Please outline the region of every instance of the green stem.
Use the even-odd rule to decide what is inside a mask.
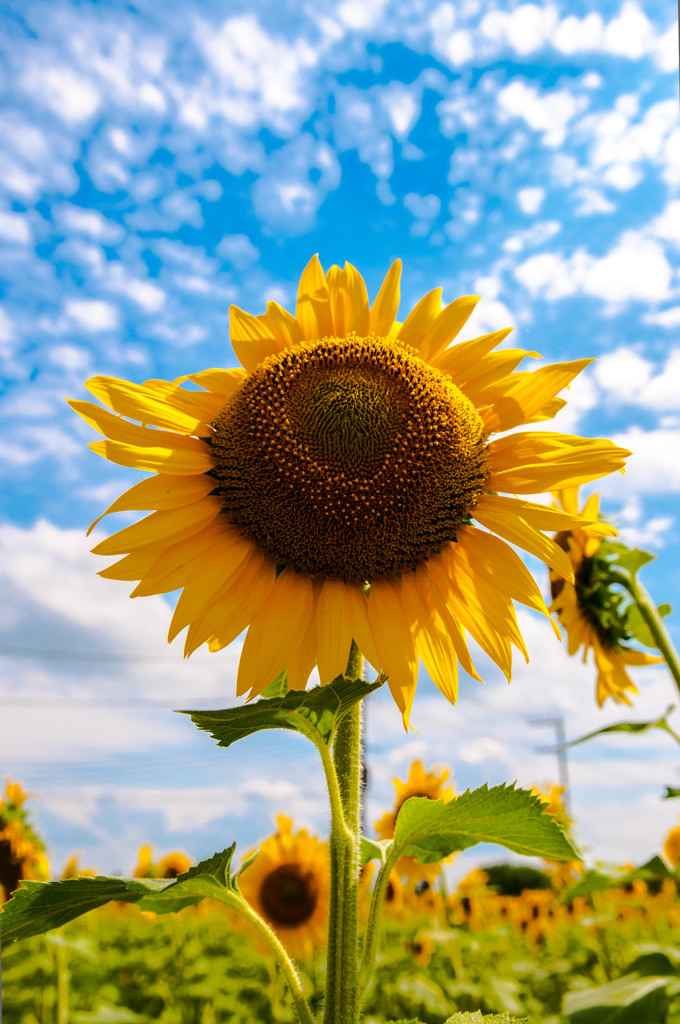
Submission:
[[[363,998],[370,983],[378,951],[382,910],[390,873],[393,867],[394,859],[390,857],[385,861],[380,870],[373,890],[366,931],[364,953],[361,968],[359,987],[360,997]]]
[[[288,983],[300,1024],[315,1024],[314,1019],[304,996],[300,982],[294,965],[282,944],[274,932],[242,896],[231,893],[217,894],[213,897],[219,899],[244,916],[254,927],[271,948]]]
[[[639,610],[642,617],[649,629],[655,644],[665,661],[678,690],[680,693],[680,659],[676,650],[654,603],[646,588],[633,576],[629,578],[622,575],[616,574],[615,581],[620,583],[629,591]]]
[[[358,934],[358,903],[360,824],[361,734],[361,703],[357,702],[339,721],[333,743],[332,764],[327,756],[323,758],[330,793],[332,817],[330,838],[331,886],[329,917],[327,976],[324,1024],[356,1024],[359,1008],[357,986]],[[362,678],[363,656],[352,642],[346,676],[354,680]]]

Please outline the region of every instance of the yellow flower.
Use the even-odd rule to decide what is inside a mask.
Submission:
[[[675,869],[680,861],[680,825],[670,830],[665,839],[663,850],[665,856]]]
[[[239,887],[244,897],[273,929],[292,956],[298,959],[309,959],[326,942],[329,898],[330,877],[328,845],[311,836],[304,828],[292,833],[292,820],[281,815],[277,819],[277,832],[262,843],[252,864],[247,867],[239,877]]]
[[[133,872],[133,877],[138,878],[150,878],[155,877],[155,867],[152,862],[152,846],[145,844],[140,847],[138,854],[138,860]]]
[[[191,866],[191,861],[185,854],[179,851],[173,851],[160,860],[156,867],[156,877],[163,879],[173,879],[187,872]]]
[[[433,800],[443,799],[447,802],[454,798],[454,790],[444,785],[451,773],[446,768],[438,775],[434,772],[425,771],[423,764],[420,760],[415,760],[411,765],[407,780],[403,782],[397,778],[393,779],[396,795],[394,809],[384,814],[375,824],[376,832],[381,839],[393,839],[397,817],[404,802],[412,796],[424,797]],[[395,867],[398,874],[405,875],[412,881],[422,879],[431,884],[440,872],[440,864],[419,864],[415,857],[401,857]]]
[[[106,511],[148,510],[152,514],[95,545],[96,554],[124,556],[100,575],[138,582],[132,597],[182,590],[171,621],[170,641],[186,628],[185,655],[206,643],[212,652],[226,647],[247,627],[237,678],[237,693],[255,697],[285,669],[288,688],[304,688],[316,664],[323,684],[344,673],[353,639],[375,669],[383,671],[407,725],[420,661],[449,700],[456,700],[458,664],[479,679],[466,645],[468,633],[510,679],[512,646],[528,657],[517,623],[513,600],[549,614],[535,581],[506,540],[545,560],[556,572],[571,578],[569,558],[543,531],[578,526],[582,518],[516,497],[596,479],[621,467],[627,451],[609,442],[537,430],[515,432],[517,426],[551,418],[565,402],[557,396],[591,360],[585,359],[515,373],[528,351],[507,348],[494,352],[510,329],[451,346],[479,299],[468,295],[441,308],[441,288],[429,292],[400,324],[397,320],[401,263],[395,262],[370,307],[363,279],[351,264],[324,271],[315,256],[301,275],[295,316],[271,301],[259,317],[230,307],[231,342],[242,369],[209,369],[171,381],[151,380],[139,385],[108,377],[94,377],[85,386],[113,413],[91,402],[71,401],[72,408],[106,438],[90,446],[113,463],[157,474],[134,485]]]
[[[565,530],[556,534],[555,541],[566,552],[573,568],[574,580],[565,579],[550,569],[552,608],[566,632],[568,654],[573,655],[583,647],[583,663],[587,661],[588,652],[592,649],[597,670],[596,700],[600,707],[609,696],[616,702],[631,705],[627,692],[638,693],[637,688],[626,671],[628,667],[655,664],[664,659],[625,646],[623,642],[629,639],[624,616],[620,608],[621,597],[606,580],[607,566],[598,556],[602,537],[615,532],[599,521],[599,495],[590,495],[580,514],[591,523],[575,529]],[[575,515],[578,510],[578,487],[571,487],[555,494],[563,509]]]
[[[3,797],[0,801],[0,905],[5,902],[13,891],[20,887],[21,881],[30,879],[44,881],[49,879],[49,863],[45,853],[45,846],[33,829],[23,806],[27,796],[19,783],[12,783],[6,778]]]

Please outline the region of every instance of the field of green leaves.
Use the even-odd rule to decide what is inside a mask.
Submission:
[[[576,912],[568,907],[551,915],[547,894],[523,894],[508,920],[498,919],[498,902],[493,924],[484,918],[484,899],[479,891],[454,901],[451,922],[438,925],[405,905],[386,924],[382,952],[366,1005],[366,1024],[394,1021],[436,1024],[460,1011],[507,1014],[512,1018],[529,1018],[537,1024],[680,1024],[680,950],[677,946],[676,894],[652,896],[639,884],[581,901]],[[47,935],[22,941],[2,950],[2,1004],[4,1024],[135,1024],[154,1020],[166,1024],[234,1024],[293,1022],[295,1018],[281,975],[245,932],[235,930],[233,915],[206,902],[176,916],[155,918],[130,907],[106,907]],[[322,960],[303,964],[304,983],[318,1011],[323,989]]]

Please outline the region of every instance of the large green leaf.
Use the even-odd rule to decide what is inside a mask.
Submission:
[[[570,1024],[662,1024],[666,1019],[668,997],[665,989],[671,979],[662,977],[642,977],[632,974],[601,986],[567,994],[564,999],[563,1012],[569,1018]]]
[[[630,871],[608,873],[595,870],[588,870],[578,881],[563,892],[560,899],[560,903],[567,903],[578,897],[588,896],[594,893],[602,892],[628,885],[639,879],[647,882],[660,881],[671,879],[678,885],[678,876],[670,870],[659,856],[654,856],[646,863]]]
[[[0,933],[4,942],[12,942],[51,930],[109,902],[135,903],[141,910],[151,910],[160,914],[171,913],[192,905],[207,897],[221,897],[225,891],[235,891],[235,883],[229,869],[235,848],[234,844],[226,850],[199,864],[173,880],[155,879],[120,878],[104,876],[84,877],[56,882],[25,881],[4,906],[0,915]]]
[[[654,560],[656,556],[649,552],[639,549],[631,549],[621,543],[608,540],[602,542],[600,552],[607,557],[613,568],[623,569],[632,576],[636,575],[643,566]]]
[[[466,792],[449,802],[413,796],[404,802],[397,817],[394,840],[394,852],[416,856],[420,862],[435,862],[456,851],[465,849],[481,842],[499,844],[517,853],[563,861],[577,858],[578,854],[564,832],[551,816],[544,812],[544,806],[538,798],[527,791],[504,785],[489,788],[485,785],[477,790]]]
[[[262,730],[280,728],[301,732],[317,742],[329,743],[339,720],[354,705],[382,685],[381,681],[372,684],[359,680],[351,680],[341,676],[329,684],[316,687],[308,691],[291,690],[283,696],[261,699],[249,705],[214,711],[190,710],[180,712],[190,715],[192,722],[200,729],[209,733],[223,747],[229,747],[238,740]]]
[[[621,732],[625,733],[642,734],[656,727],[670,734],[674,739],[679,740],[678,735],[668,723],[667,718],[674,709],[675,705],[669,705],[664,714],[655,720],[640,722],[624,722],[608,725],[569,742],[563,746],[572,747],[600,735]]]

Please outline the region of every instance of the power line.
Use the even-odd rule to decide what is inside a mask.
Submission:
[[[181,658],[177,655],[119,654],[121,653],[93,651],[81,651],[58,649],[38,649],[13,645],[6,645],[0,644],[0,656],[33,659],[61,661],[83,661],[129,663],[141,663],[168,662],[181,663]],[[192,659],[192,664],[200,663],[207,664],[209,659]]]

